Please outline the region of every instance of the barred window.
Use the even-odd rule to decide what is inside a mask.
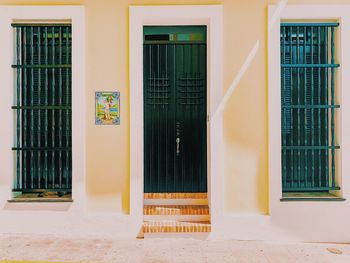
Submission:
[[[284,193],[291,192],[326,192],[340,189],[336,181],[338,169],[337,162],[340,148],[337,131],[338,122],[337,117],[339,113],[340,106],[337,96],[336,77],[339,66],[336,60],[336,36],[338,23],[282,23],[280,29],[281,70],[282,148],[282,189]]]
[[[31,197],[42,197],[52,192],[56,196],[70,195],[72,182],[72,161],[71,94],[71,57],[72,37],[70,24],[21,24],[13,24],[15,39],[15,55],[13,68],[15,72],[14,101],[13,111],[14,109],[16,135],[13,148],[15,155],[15,175],[13,191],[17,194],[32,194]]]

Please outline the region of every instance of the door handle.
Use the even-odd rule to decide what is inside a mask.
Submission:
[[[180,153],[180,139],[178,136],[176,139],[176,152],[178,156]]]

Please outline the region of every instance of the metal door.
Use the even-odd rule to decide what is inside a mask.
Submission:
[[[207,134],[206,117],[206,27],[202,26],[191,27],[187,26],[171,27],[167,26],[157,27],[144,27],[144,157],[144,192],[207,192],[207,159],[206,138]]]

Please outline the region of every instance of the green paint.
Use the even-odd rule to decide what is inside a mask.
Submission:
[[[335,54],[334,37],[337,24],[297,24],[290,23],[281,25],[281,72],[282,146],[282,188],[284,192],[322,192],[340,189],[335,180],[336,165],[334,156],[339,152],[340,146],[336,144],[336,131],[335,116],[342,105],[336,104],[335,83],[336,72],[339,65],[335,63]]]
[[[16,105],[12,106],[16,117],[16,141],[13,149],[16,153],[16,170],[13,191],[17,192],[60,191],[71,192],[71,174],[72,170],[71,159],[71,136],[72,132],[71,127],[72,94],[71,89],[71,52],[72,42],[70,25],[28,25],[14,24],[16,39],[15,60],[17,64],[11,65],[17,76],[14,90],[16,97]]]
[[[207,124],[206,71],[206,43],[202,41],[197,43],[197,39],[203,40],[205,33],[205,27],[146,27],[144,30],[145,34],[177,34],[177,40],[181,40],[181,43],[161,40],[157,41],[145,41],[144,46],[144,192],[207,192],[207,167],[206,156],[207,152],[206,137]]]

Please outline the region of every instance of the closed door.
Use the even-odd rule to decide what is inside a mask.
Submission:
[[[149,193],[164,192],[207,192],[207,167],[206,163],[207,157],[206,140],[207,132],[206,119],[207,113],[206,100],[206,27],[202,26],[192,27],[188,26],[170,27],[144,27],[144,158],[144,191]]]

